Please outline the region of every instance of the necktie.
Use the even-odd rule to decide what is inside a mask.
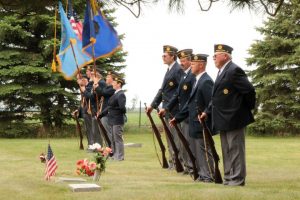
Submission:
[[[198,80],[195,80],[195,83],[194,83],[192,91],[194,91],[197,85]]]
[[[184,72],[184,77],[183,75],[184,79],[187,77],[187,73]]]
[[[193,87],[194,89],[196,87],[198,80],[196,79],[194,84]]]

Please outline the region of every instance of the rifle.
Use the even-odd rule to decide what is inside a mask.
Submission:
[[[79,122],[77,114],[75,112],[74,116],[76,123],[76,128],[79,134],[80,140],[80,148],[78,149],[83,150],[84,149],[83,142],[83,136],[81,130],[81,126]]]
[[[220,159],[215,147],[215,144],[213,139],[212,134],[207,125],[204,119],[199,119],[199,120],[203,127],[203,133],[204,143],[208,143],[208,145],[210,148],[211,149],[214,162],[214,175],[215,183],[220,184],[224,183],[223,182],[221,174],[219,168],[218,164],[219,164]],[[199,108],[198,111],[198,115],[202,113],[202,112]]]
[[[167,168],[169,167],[166,157],[165,152],[166,150],[164,145],[162,141],[160,133],[156,126],[150,113],[146,112],[147,115],[150,121],[152,128],[153,131],[155,136],[156,136],[158,142],[162,153],[162,168]],[[147,111],[147,107],[145,102],[144,106],[145,104],[145,108]]]
[[[179,150],[178,150],[174,141],[172,137],[172,135],[167,125],[166,124],[165,119],[164,121],[163,116],[159,115],[159,117],[162,123],[166,134],[169,140],[171,145],[174,152],[175,165],[177,173],[178,172],[183,172],[184,170],[182,165],[180,161],[178,155],[179,157],[178,153],[179,155]],[[159,112],[159,110],[157,107],[157,112]]]
[[[176,123],[174,126],[180,139],[186,150],[188,154],[190,159],[192,162],[193,168],[193,172],[194,180],[196,180],[199,176],[198,171],[196,165],[196,160],[194,156],[189,147],[188,141],[186,139],[181,131],[177,125]]]

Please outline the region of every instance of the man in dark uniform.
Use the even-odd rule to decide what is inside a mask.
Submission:
[[[183,49],[185,50],[178,51],[177,55],[180,60],[182,70],[184,72],[178,87],[177,92],[173,95],[172,99],[168,102],[165,108],[166,109],[161,109],[159,113],[161,115],[165,115],[165,112],[171,110],[178,104],[179,108],[180,111],[186,103],[191,94],[193,83],[194,85],[195,78],[194,74],[191,71],[191,61],[192,49]],[[179,148],[179,152],[180,158],[182,161],[184,165],[184,173],[187,174],[191,171],[192,165],[191,161],[188,156],[187,152],[182,143],[180,142]],[[191,143],[191,139],[189,135],[189,128],[188,119],[184,120],[180,123],[180,124],[182,131],[185,137],[189,144]]]
[[[123,135],[125,119],[126,109],[126,97],[123,90],[122,91],[122,87],[125,83],[124,79],[120,77],[115,77],[112,83],[113,88],[115,89],[115,93],[110,98],[108,102],[108,106],[104,109],[100,115],[100,119],[103,116],[108,115],[108,120],[111,126],[112,134],[112,149],[114,153],[113,157],[111,157],[115,160],[120,161],[124,160],[124,144]]]
[[[115,76],[115,75],[112,71],[108,71],[110,72],[107,72],[106,80],[106,84],[104,88],[100,87],[96,87],[95,90],[98,95],[101,96],[101,104],[97,114],[97,118],[101,112],[107,107],[110,97],[114,94],[115,90],[112,86],[113,79]],[[106,114],[105,116],[102,116],[101,121],[105,129],[110,140],[111,142],[112,140],[112,131],[110,126],[108,122],[108,118]]]
[[[87,113],[91,116],[91,126],[92,130],[91,141],[92,144],[97,143],[101,145],[103,145],[103,140],[101,136],[100,130],[98,124],[98,123],[95,117],[97,112],[98,108],[97,102],[99,101],[98,97],[94,91],[93,87],[94,83],[98,83],[99,85],[99,80],[102,88],[103,86],[103,81],[101,82],[102,75],[100,74],[100,70],[97,69],[96,71],[96,75],[92,70],[91,75],[91,77],[88,84],[89,87],[83,87],[85,86],[80,87],[80,89],[83,95],[86,99],[88,104],[88,109]]]
[[[84,120],[84,123],[87,137],[88,145],[92,145],[94,143],[92,133],[92,118],[90,114],[88,112],[89,99],[88,99],[84,96],[82,92],[81,93],[81,103],[79,109],[73,112],[75,113],[72,114],[77,114],[78,112],[78,117],[81,118],[81,116]],[[89,81],[91,76],[91,71],[89,65],[86,70],[86,74],[77,74],[77,82],[80,88],[85,88],[85,90],[90,91],[92,90],[92,82]]]
[[[96,88],[98,88],[98,90],[102,90],[106,87],[106,83],[102,76],[103,70],[96,68],[96,75],[93,69],[91,75],[93,82],[93,88],[92,92],[89,97],[90,97],[91,101],[92,109],[92,127],[95,143],[99,143],[102,147],[103,143],[103,137],[104,137],[101,129],[97,121],[97,114],[101,108],[101,101],[102,95],[100,95],[96,92]]]
[[[191,150],[194,154],[196,161],[199,177],[199,181],[208,182],[212,182],[212,178],[213,161],[211,156],[206,152],[203,137],[203,128],[198,119],[198,108],[203,109],[207,108],[211,99],[212,90],[213,86],[213,81],[209,75],[205,72],[207,61],[208,55],[204,54],[197,54],[192,56],[192,73],[196,76],[196,80],[193,87],[191,94],[187,102],[184,107],[170,122],[170,124],[178,123],[182,121],[188,117],[189,123],[189,134],[193,139],[190,144]],[[206,122],[209,126],[210,121]]]
[[[244,71],[232,61],[231,55],[233,48],[227,45],[221,44],[214,45],[214,59],[215,65],[219,70],[218,76],[216,79],[212,95],[212,99],[209,106],[200,117],[204,120],[207,116],[207,114],[212,114],[212,119],[213,127],[216,131],[220,131],[224,170],[224,184],[234,186],[238,185],[242,186],[245,184],[246,172],[245,149],[245,127],[254,121],[251,111],[255,105],[255,90],[253,86],[249,81]]]
[[[164,64],[168,65],[168,68],[163,80],[162,86],[161,87],[158,91],[153,101],[149,107],[147,109],[147,113],[151,113],[154,107],[156,110],[162,101],[162,106],[164,109],[171,98],[172,98],[178,87],[180,80],[182,76],[183,72],[180,66],[177,62],[177,58],[176,54],[178,49],[174,47],[169,45],[165,45],[164,47],[163,45],[163,60]],[[173,150],[171,146],[168,137],[167,139],[169,154],[169,163],[170,169],[173,169],[174,159]],[[178,111],[178,105],[176,105],[173,109],[168,111],[165,116],[168,125],[169,118],[170,118],[169,114],[170,112],[173,117]],[[180,142],[177,136],[176,131],[174,128],[170,128],[170,130],[173,136],[174,140],[175,143],[177,147],[179,146]]]

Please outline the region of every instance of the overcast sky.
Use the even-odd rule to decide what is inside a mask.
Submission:
[[[177,47],[179,50],[188,48],[192,48],[195,53],[202,53],[209,54],[207,70],[208,74],[215,80],[217,71],[212,59],[214,44],[221,43],[231,45],[234,49],[233,54],[233,61],[246,70],[245,58],[249,57],[247,50],[254,41],[263,38],[254,28],[261,26],[266,16],[245,10],[235,10],[231,12],[230,8],[225,4],[218,2],[213,5],[210,11],[206,12],[201,12],[196,0],[195,2],[185,6],[185,14],[180,14],[173,12],[169,12],[165,3],[160,3],[156,5],[144,7],[142,16],[135,18],[130,12],[123,8],[119,8],[115,14],[119,26],[116,28],[119,34],[125,33],[125,39],[122,41],[124,50],[128,52],[127,61],[126,60],[127,67],[124,71],[126,75],[126,84],[124,88],[127,90],[127,106],[131,107],[131,100],[136,96],[144,103],[150,104],[161,85],[167,66],[162,63],[162,46],[167,44]]]

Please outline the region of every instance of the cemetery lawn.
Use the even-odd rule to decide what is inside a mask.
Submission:
[[[101,192],[72,192],[68,187],[67,183],[58,183],[54,180],[49,182],[43,180],[45,165],[39,161],[39,154],[46,151],[48,140],[44,139],[0,139],[0,199],[7,200],[13,199],[24,200],[33,200],[37,199],[46,200],[85,200],[106,199],[110,200],[119,199],[137,200],[152,199],[162,200],[177,199],[234,200],[256,200],[261,199],[268,200],[285,200],[300,199],[300,138],[295,137],[285,138],[259,137],[246,137],[247,176],[246,187],[232,187],[214,184],[195,182],[188,176],[161,168],[156,156],[151,132],[144,133],[125,133],[125,143],[142,143],[142,148],[125,147],[125,161],[120,162],[112,161],[107,161],[107,171],[101,176],[99,184],[103,187]],[[74,177],[85,178],[92,183],[92,177],[78,176],[75,173],[77,159],[91,158],[92,154],[79,150],[77,138],[69,139],[50,139],[51,145],[58,164],[56,177]],[[214,136],[218,152],[221,157],[219,136]],[[220,167],[223,172],[221,159]],[[159,147],[156,143],[159,155]],[[86,148],[86,140],[84,142]]]

